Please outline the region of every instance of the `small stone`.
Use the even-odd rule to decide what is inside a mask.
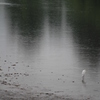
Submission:
[[[11,66],[16,66],[16,64],[14,64]]]
[[[7,78],[4,79],[7,80]]]
[[[1,84],[7,85],[7,82],[5,81],[4,80]]]
[[[45,93],[47,95],[50,93]]]
[[[15,84],[16,87],[21,86],[16,84]]]
[[[74,83],[76,81],[71,81]]]

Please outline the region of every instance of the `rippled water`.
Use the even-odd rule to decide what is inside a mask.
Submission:
[[[99,89],[100,75],[100,28],[99,30],[100,22],[99,15],[100,8],[97,2],[91,1],[81,1],[77,0],[76,2],[73,0],[72,1],[66,0],[40,0],[34,1],[30,0],[20,1],[7,0],[7,1],[2,0],[0,3],[0,76],[1,74],[0,81],[2,85],[5,80],[8,88],[13,86],[20,85],[25,88],[31,91],[40,92],[48,92],[46,91],[57,93],[73,95],[77,96],[78,95],[92,96],[98,98],[100,93]],[[81,83],[81,73],[83,69],[86,69],[86,76],[85,78],[86,84]],[[5,89],[5,85],[3,85],[0,89]]]

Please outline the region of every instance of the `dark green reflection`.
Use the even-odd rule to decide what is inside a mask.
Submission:
[[[61,0],[55,1],[57,0],[50,0],[52,1],[48,0],[48,12],[49,20],[51,27],[52,27],[56,26],[54,27],[58,26],[57,27],[61,26],[61,22],[62,12],[62,5],[63,7],[62,2]]]
[[[77,44],[78,44],[80,48],[79,48],[81,53],[85,54],[89,59],[92,64],[94,63],[95,65],[98,61],[100,56],[100,50],[99,52],[100,48],[100,5],[99,7],[100,1],[98,0],[70,0],[66,0],[66,4],[69,10],[67,14],[67,19],[71,27],[72,27],[74,31],[73,35],[74,33],[75,40]]]
[[[54,29],[60,29],[61,25],[62,9],[62,0],[35,0],[37,1],[33,0],[9,0],[10,3],[15,4],[19,4],[19,6],[12,6],[14,7],[10,6],[8,7],[9,11],[9,14],[11,21],[10,21],[12,25],[12,29],[15,29],[16,25],[18,26],[20,33],[21,34],[24,36],[30,37],[29,36],[30,34],[32,38],[33,37],[41,34],[41,30],[42,31],[45,19],[48,17],[49,21],[48,23],[49,23],[51,28],[54,27],[56,28]]]
[[[12,27],[15,27],[17,25],[20,31],[20,35],[21,33],[24,37],[25,35],[27,36],[32,35],[37,36],[39,32],[38,33],[38,29],[41,29],[42,20],[43,16],[43,12],[42,7],[40,0],[35,0],[37,1],[33,0],[9,0],[9,2],[11,2],[13,4],[19,4],[19,6],[8,7],[9,9],[9,15],[11,19]]]

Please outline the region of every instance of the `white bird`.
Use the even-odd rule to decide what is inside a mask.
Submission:
[[[84,82],[84,79],[86,71],[85,68],[82,72],[82,82]]]

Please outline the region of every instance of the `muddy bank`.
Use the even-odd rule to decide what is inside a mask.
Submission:
[[[22,63],[17,62],[9,65],[11,66],[6,68],[2,66],[0,68],[0,100],[99,100],[99,96],[100,90],[99,92],[100,85],[99,87],[99,82],[95,82],[91,81],[87,76],[85,79],[86,83],[82,83],[81,80],[81,75],[79,78],[79,76],[81,73],[76,74],[76,76],[72,75],[74,74],[69,74],[69,72],[72,73],[73,71],[72,69],[69,69],[67,74],[65,70],[61,71],[63,72],[57,71],[57,72],[53,70],[46,68],[40,70],[39,68],[36,69],[26,64],[20,71],[20,67]],[[8,60],[4,60],[6,66],[7,61]],[[80,69],[76,70],[75,71],[76,72]]]
[[[50,67],[52,66],[50,65],[44,65],[48,63],[46,63],[42,66],[35,62],[32,62],[32,64],[29,64],[24,61],[17,61],[11,62],[11,60],[9,60],[1,58],[0,63],[1,61],[0,72],[0,100],[100,100],[100,81],[98,80],[94,81],[90,78],[89,74],[89,70],[87,70],[87,73],[85,77],[85,83],[82,83],[81,78],[81,71],[83,71],[79,68],[73,68],[57,67],[54,65],[52,65],[54,67]],[[36,63],[36,67],[35,65]]]
[[[78,96],[80,97],[74,97],[70,95],[71,96],[67,95],[60,95],[53,93],[36,93],[28,92],[27,90],[25,91],[26,90],[22,91],[24,90],[19,91],[15,91],[11,92],[13,91],[4,90],[0,90],[0,100],[95,100],[91,97],[80,96],[82,97]]]

